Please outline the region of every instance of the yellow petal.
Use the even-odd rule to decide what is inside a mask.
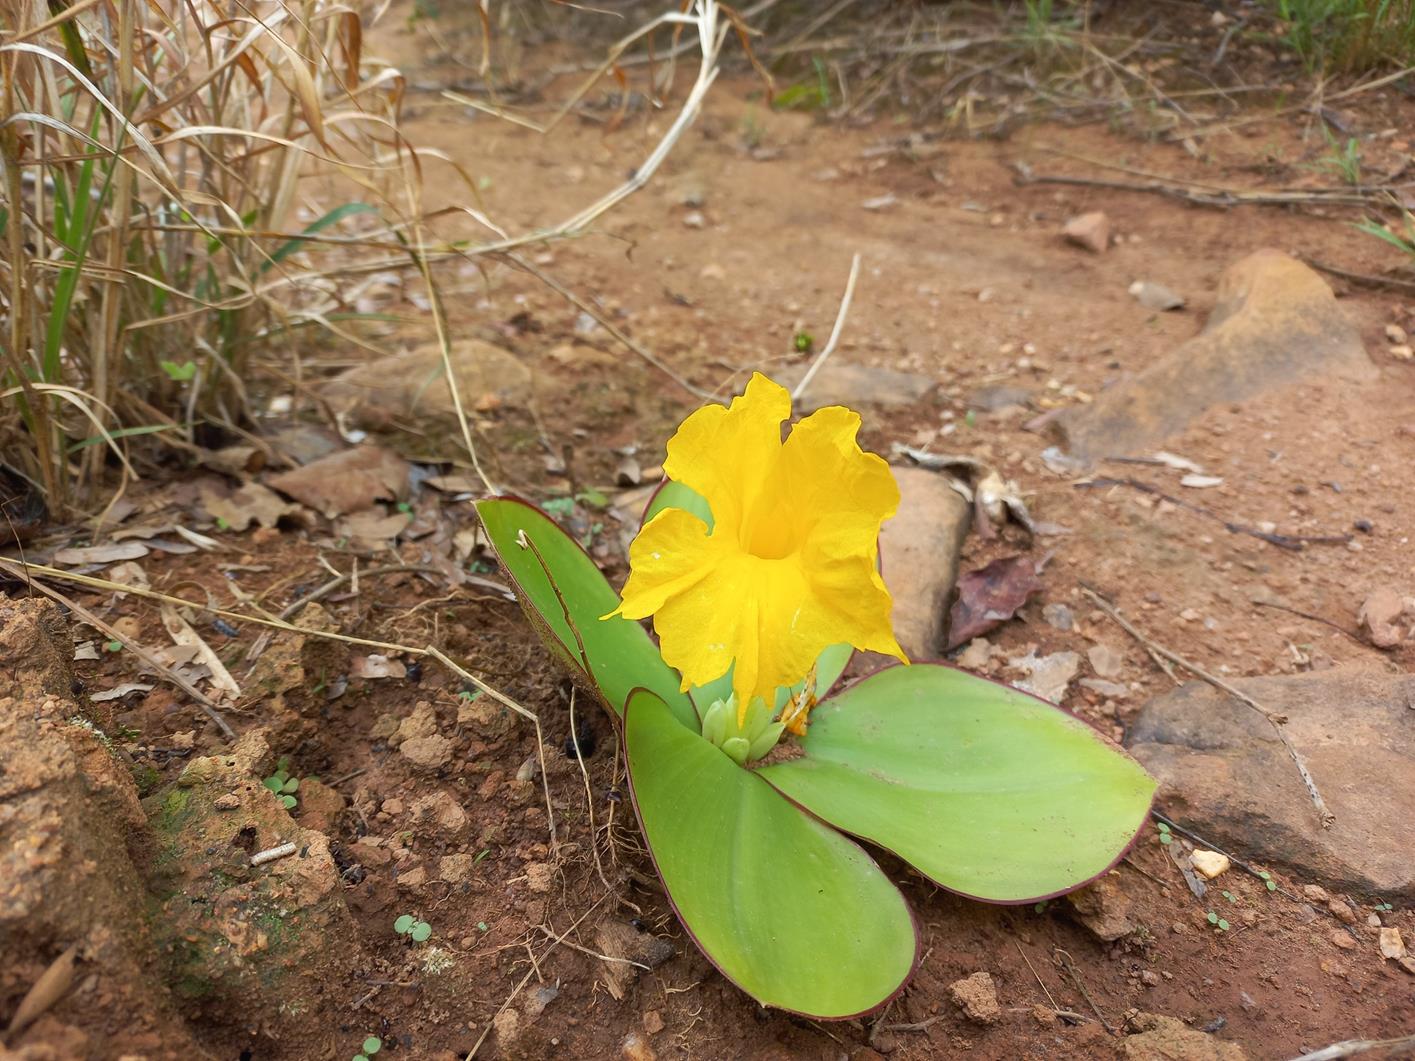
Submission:
[[[659,513],[640,529],[629,550],[631,573],[622,593],[620,605],[611,615],[620,615],[630,619],[642,619],[659,611],[670,597],[686,592],[710,575],[721,558],[723,539],[712,540],[703,520],[683,510],[669,507]]]
[[[704,685],[722,676],[735,661],[734,688],[738,689],[739,726],[751,697],[740,692],[754,688],[758,639],[757,599],[753,590],[750,558],[724,550],[720,562],[688,591],[671,596],[656,612],[654,622],[664,660],[681,672],[685,689],[692,685]],[[745,676],[745,682],[738,682],[738,676]]]
[[[714,526],[736,532],[744,516],[756,502],[781,450],[781,425],[790,415],[790,393],[760,373],[754,373],[743,394],[733,400],[729,407],[712,404],[691,413],[668,443],[664,475],[693,489],[706,499],[714,517]]]

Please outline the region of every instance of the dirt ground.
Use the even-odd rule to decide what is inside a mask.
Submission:
[[[1080,403],[1198,332],[1224,267],[1266,246],[1363,275],[1391,266],[1392,250],[1351,227],[1359,212],[1326,205],[1204,207],[1137,190],[1038,181],[1049,176],[1142,183],[1152,174],[1242,188],[1330,187],[1309,115],[1284,115],[1204,138],[1196,150],[1095,125],[1022,124],[1000,140],[928,135],[887,115],[848,125],[770,108],[746,72],[724,76],[656,179],[581,237],[527,255],[691,382],[727,395],[753,370],[784,371],[809,359],[791,348],[798,331],[826,341],[854,253],[863,264],[836,359],[938,381],[924,399],[865,407],[865,445],[889,456],[895,442],[984,459],[1022,488],[1033,516],[1068,532],[1034,539],[1017,526],[964,545],[963,570],[1018,552],[1048,558],[1042,593],[989,638],[1008,656],[1112,645],[1123,653],[1124,700],[1074,687],[1065,705],[1114,737],[1170,679],[1079,593],[1081,580],[1099,588],[1161,642],[1221,676],[1265,675],[1351,664],[1408,671],[1412,648],[1378,651],[1357,636],[1360,603],[1382,585],[1414,591],[1415,364],[1390,357],[1387,324],[1415,329],[1415,297],[1328,277],[1380,373],[1370,384],[1318,381],[1212,411],[1164,446],[1224,480],[1191,498],[1226,519],[1294,534],[1350,536],[1351,541],[1287,551],[1129,488],[1082,489],[1039,456],[1052,439],[1025,425],[1042,412]],[[259,1014],[172,999],[206,1057],[234,1059],[350,1058],[368,1034],[383,1038],[383,1057],[876,1058],[1111,1057],[1133,1011],[1170,1015],[1260,1058],[1289,1058],[1336,1041],[1415,1033],[1415,977],[1379,957],[1363,930],[1369,914],[1415,938],[1410,909],[1376,910],[1380,896],[1354,896],[1357,948],[1332,942],[1342,924],[1301,897],[1305,881],[1277,871],[1278,894],[1237,870],[1227,876],[1229,931],[1215,930],[1156,836],[1148,832],[1111,877],[1140,929],[1109,943],[1076,921],[1067,902],[992,908],[933,889],[886,857],[920,919],[924,958],[905,995],[869,1020],[824,1024],[761,1010],[711,968],[673,918],[638,840],[608,719],[582,715],[583,775],[569,746],[568,690],[514,605],[488,590],[405,570],[338,590],[321,602],[340,632],[418,647],[434,643],[541,716],[558,848],[552,850],[532,729],[504,712],[469,711],[462,684],[432,663],[412,661],[405,678],[351,678],[335,700],[325,686],[339,669],[227,712],[238,732],[268,725],[271,754],[341,794],[318,819],[302,804],[295,819],[328,835],[354,938],[327,941],[353,954],[298,1036]],[[672,426],[699,402],[534,278],[501,264],[448,270],[446,297],[454,331],[504,344],[537,373],[535,411],[486,409],[478,442],[499,484],[542,502],[595,487],[613,496],[623,446],[646,468],[660,463]],[[673,110],[634,109],[619,127],[573,117],[547,138],[414,89],[407,132],[478,176],[486,213],[514,231],[566,216],[621,181],[664,132]],[[222,536],[220,551],[143,558],[153,588],[204,587],[223,604],[238,590],[277,612],[356,558],[319,523]],[[163,686],[99,708],[130,752],[147,796],[224,743],[183,694]],[[1346,121],[1371,134],[1365,165],[1382,174],[1412,163],[1415,100],[1379,90],[1343,102]],[[452,77],[396,2],[372,46],[421,86]],[[562,514],[617,583],[634,511],[579,505]],[[450,760],[428,771],[395,751],[396,727],[422,702],[452,743]],[[117,1057],[126,1016],[76,999],[54,1011],[92,1037],[74,1056]],[[981,970],[993,976],[1004,1013],[993,1025],[970,1022],[950,999],[948,984]],[[134,597],[76,594],[104,619],[134,618],[138,643],[167,641],[158,609]],[[1059,237],[1066,218],[1104,209],[1118,238],[1104,254],[1087,253]],[[104,652],[73,667],[89,692],[135,680],[132,654]],[[458,437],[414,430],[389,443],[412,457],[456,457]],[[471,506],[428,491],[414,507],[455,531],[473,525]],[[1136,279],[1163,283],[1188,300],[1180,312],[1145,310],[1126,290]],[[359,556],[362,567],[427,563],[427,543],[412,541]],[[221,629],[200,626],[225,660],[243,660],[262,632]],[[8,1013],[58,947],[5,979],[0,1011]],[[403,913],[429,921],[440,960],[393,931]],[[1160,467],[1106,467],[1176,494],[1178,474]],[[608,950],[655,966],[636,976],[597,956]],[[1072,608],[1073,630],[1042,621],[1046,604]],[[148,1057],[194,1056],[169,1039],[138,1051]],[[1313,618],[1259,606],[1266,591]],[[1000,387],[1015,398],[990,411]]]

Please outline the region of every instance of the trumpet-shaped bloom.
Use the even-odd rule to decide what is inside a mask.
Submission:
[[[730,406],[709,405],[691,414],[668,443],[664,474],[698,492],[710,505],[714,526],[681,509],[667,508],[644,525],[630,549],[631,572],[616,613],[632,620],[653,616],[664,659],[681,673],[684,689],[720,678],[731,666],[739,716],[756,696],[771,704],[775,689],[801,681],[825,647],[842,642],[905,659],[891,628],[892,599],[877,571],[877,543],[881,523],[896,512],[900,493],[886,462],[858,446],[859,415],[842,407],[824,407],[796,424],[783,443],[781,425],[790,417],[790,396],[786,390],[758,372]]]

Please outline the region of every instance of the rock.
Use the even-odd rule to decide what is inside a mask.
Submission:
[[[969,409],[987,413],[997,413],[1006,410],[1025,409],[1031,405],[1034,397],[1034,392],[1026,388],[1004,385],[996,385],[979,388],[968,395],[967,404]]]
[[[1368,632],[1372,644],[1378,648],[1392,648],[1404,641],[1408,631],[1399,623],[1406,609],[1404,598],[1392,588],[1383,586],[1371,593],[1362,604],[1358,618],[1359,622]]]
[[[980,1024],[993,1024],[1001,1017],[1001,1009],[997,998],[996,989],[992,976],[987,971],[979,971],[967,977],[950,983],[948,990],[953,1000],[964,1012],[968,1019]]]
[[[401,720],[390,743],[399,744],[408,739],[431,736],[438,733],[438,726],[436,714],[432,704],[427,701],[418,701],[411,712]]]
[[[1211,880],[1228,871],[1232,867],[1229,857],[1219,852],[1205,850],[1196,848],[1190,855],[1191,865],[1197,874],[1207,880]]]
[[[1388,349],[1390,356],[1397,360],[1408,361],[1415,359],[1415,347],[1406,344],[1390,346]]]
[[[1037,657],[1034,651],[1023,657],[1009,659],[1009,666],[1026,672],[1028,677],[1015,683],[1016,687],[1056,704],[1060,703],[1067,693],[1070,683],[1079,670],[1080,655],[1070,651],[1056,653],[1043,657]]]
[[[412,806],[414,819],[420,821],[431,820],[442,833],[455,836],[463,830],[467,823],[467,816],[462,806],[452,795],[445,791],[436,791],[415,801]]]
[[[230,792],[219,797],[213,802],[213,806],[216,810],[225,811],[238,809],[241,805],[241,800],[239,795],[234,792]]]
[[[1124,685],[1102,679],[1090,678],[1083,678],[1078,681],[1081,686],[1109,699],[1127,699],[1130,694],[1129,688]]]
[[[1144,308],[1157,311],[1168,311],[1181,309],[1185,304],[1185,298],[1163,284],[1150,281],[1138,280],[1130,285],[1128,291]]]
[[[664,1029],[665,1023],[659,1011],[655,1010],[648,1010],[643,1015],[642,1021],[645,1033],[651,1036],[656,1034]]]
[[[1161,782],[1160,802],[1195,831],[1236,855],[1261,864],[1286,866],[1296,875],[1341,890],[1408,900],[1415,897],[1415,862],[1408,857],[1408,823],[1415,810],[1415,734],[1409,705],[1415,702],[1415,676],[1342,668],[1307,674],[1233,681],[1235,685],[1269,710],[1289,718],[1285,733],[1302,754],[1337,822],[1324,830],[1289,756],[1266,719],[1229,696],[1196,681],[1151,700],[1132,724],[1126,743],[1132,754]]]
[[[1121,1056],[1129,1061],[1246,1061],[1246,1054],[1240,1046],[1217,1039],[1205,1033],[1188,1027],[1177,1018],[1140,1012],[1129,1019],[1126,1027],[1130,1032],[1120,1043]]]
[[[1406,343],[1409,337],[1405,329],[1399,325],[1391,323],[1385,326],[1384,333],[1388,342],[1394,345],[1401,345]]]
[[[1073,612],[1067,605],[1060,603],[1049,603],[1042,608],[1042,619],[1055,629],[1065,632],[1074,629],[1075,622]]]
[[[1347,925],[1354,925],[1357,919],[1355,913],[1347,903],[1338,899],[1333,899],[1327,903],[1327,909],[1337,920]]]
[[[938,474],[919,468],[895,467],[893,471],[902,493],[898,514],[883,524],[880,535],[881,571],[894,600],[892,616],[896,637],[910,659],[935,659],[941,651],[948,603],[958,576],[960,552],[971,520],[971,508]]]
[[[427,882],[428,876],[426,870],[420,866],[398,874],[397,882],[400,887],[411,889],[422,888]]]
[[[438,874],[441,879],[449,883],[457,884],[466,881],[471,877],[475,865],[474,856],[470,854],[453,854],[442,857],[439,862]]]
[[[1331,943],[1339,949],[1348,950],[1356,949],[1357,943],[1348,932],[1338,929],[1333,929],[1329,934],[1329,939]]]
[[[1108,216],[1102,211],[1091,211],[1071,218],[1064,225],[1062,233],[1067,241],[1097,254],[1103,253],[1109,247],[1110,233],[1110,222]]]
[[[1103,643],[1094,645],[1087,650],[1087,657],[1096,675],[1104,679],[1114,679],[1119,677],[1123,671],[1124,665],[1124,657],[1123,653],[1111,646]]]
[[[1415,957],[1408,956],[1398,959],[1397,964],[1407,973],[1415,976]]]
[[[977,637],[970,641],[963,650],[956,658],[957,665],[965,669],[976,671],[986,670],[995,652],[995,647],[986,637]]]
[[[521,1033],[521,1021],[519,1012],[514,1007],[507,1007],[498,1013],[493,1019],[493,1027],[499,1044],[504,1048],[514,1043]]]
[[[338,791],[315,779],[302,780],[298,793],[299,823],[306,828],[327,834],[333,832],[337,818],[345,808],[345,799]]]
[[[530,993],[524,1007],[524,1017],[529,1022],[533,1022],[539,1018],[549,1004],[557,998],[559,993],[558,989],[549,985],[541,985]]]
[[[1070,909],[1072,917],[1103,941],[1110,942],[1129,935],[1140,926],[1134,915],[1134,903],[1124,891],[1117,876],[1113,874],[1106,874],[1086,886],[1063,897]]]
[[[545,893],[550,891],[555,875],[555,868],[551,863],[533,862],[525,866],[527,880],[529,889],[533,892]]]
[[[400,420],[426,426],[431,419],[455,424],[456,410],[448,384],[440,345],[433,343],[399,355],[374,359],[347,371],[321,388],[321,395],[336,413],[345,412],[360,426],[376,429],[392,426]],[[475,338],[453,340],[448,356],[464,409],[486,408],[502,404],[523,405],[533,396],[534,378],[531,369],[510,351]]]
[[[1319,885],[1311,884],[1303,886],[1302,891],[1305,899],[1314,903],[1320,902],[1324,903],[1328,901],[1330,897],[1327,891]]]
[[[368,509],[379,501],[402,501],[409,495],[409,465],[400,457],[374,445],[361,445],[329,456],[273,477],[269,481],[270,486],[319,511],[328,518]]]
[[[865,406],[888,408],[910,405],[928,396],[937,386],[937,381],[917,374],[880,367],[865,366],[829,359],[813,378],[807,389],[793,404],[797,413],[808,413],[829,405],[842,405],[855,409]],[[797,364],[775,372],[772,377],[788,389],[793,389],[805,375],[809,365]]]
[[[466,725],[471,727],[481,739],[489,741],[499,740],[509,732],[514,724],[511,711],[488,696],[481,695],[472,700],[459,703],[457,718],[458,725]]]
[[[1387,959],[1399,961],[1407,956],[1407,949],[1398,927],[1384,927],[1379,930],[1379,950],[1382,956]]]
[[[631,1031],[625,1037],[621,1045],[621,1055],[625,1061],[656,1061],[656,1055],[649,1044],[640,1033]]]
[[[415,766],[430,771],[437,770],[445,766],[450,762],[453,751],[453,741],[439,734],[425,737],[416,737],[402,742],[399,746],[399,752]]]
[[[1131,377],[1099,393],[1093,402],[1062,414],[1053,424],[1070,455],[1088,462],[1107,456],[1147,452],[1163,439],[1177,433],[1213,405],[1241,401],[1306,377],[1331,374],[1367,381],[1377,375],[1355,329],[1344,315],[1325,281],[1305,265],[1277,251],[1263,249],[1227,269],[1220,283],[1217,304],[1203,332]]]

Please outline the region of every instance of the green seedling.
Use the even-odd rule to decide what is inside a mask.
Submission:
[[[1276,882],[1272,880],[1270,873],[1266,871],[1260,871],[1257,875],[1264,883],[1267,891],[1274,892],[1278,889]]]
[[[382,1039],[376,1036],[369,1036],[364,1041],[362,1045],[361,1052],[353,1057],[352,1061],[370,1061],[371,1057],[379,1052],[382,1046]]]
[[[1214,911],[1207,912],[1207,920],[1218,932],[1227,932],[1230,926],[1228,921],[1220,916]]]
[[[1232,904],[1237,902],[1237,899],[1232,892],[1225,890],[1220,893],[1226,900]]]
[[[1169,825],[1162,821],[1157,821],[1156,826],[1159,836],[1159,842],[1163,845],[1170,845],[1173,841],[1173,837]]]
[[[815,341],[813,336],[809,332],[803,331],[799,331],[794,334],[792,342],[793,348],[797,353],[805,354],[809,353],[813,350]]]
[[[413,915],[403,914],[396,919],[393,926],[396,933],[407,938],[416,943],[421,943],[429,939],[432,931],[430,926],[427,922],[416,919]]]
[[[1391,912],[1393,908],[1392,904],[1388,902],[1382,902],[1374,906],[1374,909],[1379,912]]]
[[[194,361],[189,360],[181,364],[168,360],[162,360],[159,365],[173,382],[186,382],[192,380],[195,376],[197,367]]]
[[[118,640],[111,640],[104,643],[104,651],[111,653],[119,653],[124,647],[122,642]]]
[[[278,762],[275,772],[263,780],[263,785],[278,797],[287,810],[293,810],[297,805],[298,799],[296,794],[300,786],[299,778],[291,777],[288,768],[288,758],[282,757]]]

